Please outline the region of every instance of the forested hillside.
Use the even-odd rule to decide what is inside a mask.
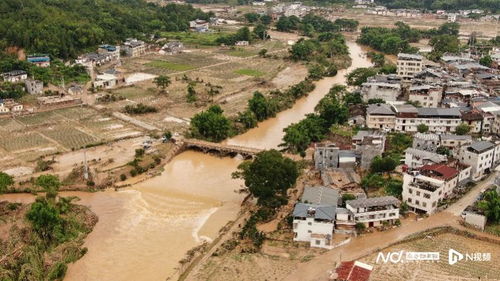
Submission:
[[[66,58],[74,57],[86,49],[93,48],[100,43],[113,43],[129,37],[140,37],[158,31],[181,31],[189,29],[189,21],[197,18],[208,19],[210,15],[188,5],[180,5],[172,4],[162,7],[148,3],[143,0],[0,0],[0,47],[16,46],[26,48],[28,52],[47,53],[55,57]]]
[[[495,12],[500,10],[500,0],[376,0],[376,3],[387,6],[389,8],[413,8],[434,10],[441,9],[450,10],[473,9],[486,9]]]

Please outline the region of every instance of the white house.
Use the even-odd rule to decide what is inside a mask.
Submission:
[[[487,141],[477,141],[470,145],[461,147],[459,154],[459,158],[461,162],[471,166],[472,170],[472,174],[471,178],[474,180],[478,180],[486,174],[490,172],[494,162],[495,144]]]
[[[336,210],[338,202],[338,192],[333,189],[325,187],[306,187],[300,203],[296,204],[293,211],[293,223],[294,241],[309,242],[311,247],[331,248],[332,237],[334,232],[334,227],[336,214]]]
[[[383,197],[378,197],[352,200],[346,201],[346,208],[353,213],[355,223],[362,223],[369,227],[377,226],[381,225],[385,222],[392,224],[399,218],[399,209],[400,201],[396,198],[392,196],[387,196]]]
[[[442,99],[443,89],[442,87],[433,86],[429,85],[414,85],[409,88],[409,101],[414,102],[418,102],[419,105],[423,107],[433,107],[435,108],[439,106]]]
[[[16,102],[12,99],[2,99],[4,100],[0,100],[0,114],[2,113],[19,112],[23,110],[23,105]]]
[[[121,48],[125,53],[128,56],[132,57],[136,57],[145,54],[147,46],[145,42],[138,40],[134,38],[128,38],[123,44]]]
[[[117,85],[118,81],[117,77],[114,75],[105,73],[103,74],[96,75],[96,78],[94,82],[93,81],[93,86],[96,88],[100,88],[107,89],[115,87]]]
[[[397,74],[405,81],[409,81],[416,74],[422,71],[423,59],[422,55],[415,54],[411,54],[399,53],[397,57]]]
[[[22,70],[15,70],[13,71],[7,72],[2,74],[3,80],[6,82],[17,83],[26,80],[28,77],[28,75],[26,71]]]
[[[386,104],[370,104],[367,109],[366,126],[369,128],[387,130],[385,131],[393,130],[395,126],[395,122],[396,116],[395,112],[392,110],[390,105]]]

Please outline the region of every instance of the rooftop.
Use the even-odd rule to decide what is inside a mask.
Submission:
[[[435,163],[445,162],[447,159],[447,157],[443,155],[428,151],[412,148],[410,147],[405,150],[405,153],[414,155],[424,159],[429,160]]]
[[[395,205],[399,206],[400,202],[397,198],[396,198],[392,196],[386,196],[382,197],[376,197],[372,198],[360,199],[346,201],[346,204],[350,205],[353,208],[365,208],[378,206]]]
[[[400,59],[421,60],[423,59],[423,56],[418,54],[411,54],[403,53],[399,53],[397,57]]]
[[[462,115],[460,111],[456,108],[419,108],[417,109],[418,113],[418,117],[446,117],[457,118],[461,118]]]
[[[427,140],[432,140],[439,141],[439,135],[435,134],[427,133],[417,133],[414,135],[414,139]]]
[[[386,104],[370,104],[367,109],[367,113],[369,114],[376,115],[393,115],[394,117],[395,113],[392,110],[390,105]]]
[[[336,280],[357,281],[366,281],[370,280],[370,277],[373,267],[367,264],[357,261],[344,261],[337,267],[335,271],[337,275]]]
[[[306,203],[311,203],[321,205],[329,205],[336,206],[338,203],[338,191],[334,189],[322,186],[316,187],[305,187],[304,192],[301,198],[301,202]]]
[[[335,220],[336,206],[328,205],[309,204],[303,203],[297,203],[294,208],[293,213],[293,217],[306,218],[310,217],[314,217],[314,219],[325,220]]]
[[[424,175],[432,177],[437,177],[441,179],[448,180],[449,180],[457,176],[459,172],[457,169],[448,166],[443,164],[435,164],[433,165],[425,165],[420,168],[420,169]]]
[[[473,152],[481,153],[494,148],[496,146],[492,143],[487,141],[478,141],[473,143],[468,147],[473,150],[475,151]]]
[[[472,141],[472,137],[469,135],[461,135],[447,134],[443,134],[441,135],[440,136],[441,140],[468,140]]]

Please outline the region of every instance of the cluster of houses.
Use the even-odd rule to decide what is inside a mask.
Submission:
[[[481,65],[473,59],[465,56],[444,55],[440,66],[426,66],[422,55],[398,54],[397,74],[379,75],[370,78],[361,86],[359,91],[364,101],[377,100],[383,100],[387,103],[369,105],[366,112],[366,127],[388,131],[417,132],[418,125],[423,124],[427,126],[430,132],[441,133],[447,133],[454,132],[457,126],[463,123],[470,125],[472,133],[497,134],[500,130],[500,100],[496,95],[500,90],[500,75],[498,70]]]

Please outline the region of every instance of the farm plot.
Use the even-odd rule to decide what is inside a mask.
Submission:
[[[142,132],[132,127],[126,123],[120,120],[115,119],[110,117],[98,116],[84,120],[81,120],[84,126],[92,130],[96,135],[100,136],[103,140],[110,141],[130,137],[142,135]]]
[[[25,126],[18,122],[12,119],[8,118],[9,119],[0,119],[0,131],[12,132],[24,129]]]
[[[52,143],[38,133],[28,133],[26,134],[13,135],[11,134],[7,135],[0,138],[0,146],[4,149],[9,152],[14,152],[19,151],[36,149],[37,147],[41,147],[46,146]]]
[[[70,107],[72,108],[67,108],[54,111],[54,113],[59,114],[68,119],[73,120],[78,120],[92,116],[98,114],[96,111],[88,107]]]
[[[54,111],[47,111],[49,112],[44,112],[38,113],[31,115],[23,116],[16,119],[18,121],[28,126],[35,126],[47,124],[52,123],[57,123],[64,120],[63,116],[59,115]]]
[[[416,280],[427,280],[431,281],[446,280],[476,280],[480,279],[495,280],[500,276],[500,263],[498,263],[500,256],[500,245],[449,233],[439,235],[420,239],[391,247],[382,251],[384,253],[393,252],[402,250],[406,251],[427,252],[440,252],[440,261],[436,262],[413,262],[393,264],[391,263],[376,263],[377,253],[371,255],[363,259],[364,262],[374,265],[374,270],[372,274],[372,280],[377,281],[407,280],[411,279]],[[448,252],[450,248],[462,253],[490,253],[490,261],[468,261],[464,259],[453,265],[448,264]]]
[[[99,139],[73,127],[65,126],[58,126],[58,127],[47,129],[42,131],[41,133],[50,138],[54,140],[63,146],[69,149],[79,149],[89,145],[98,143],[100,141]]]

